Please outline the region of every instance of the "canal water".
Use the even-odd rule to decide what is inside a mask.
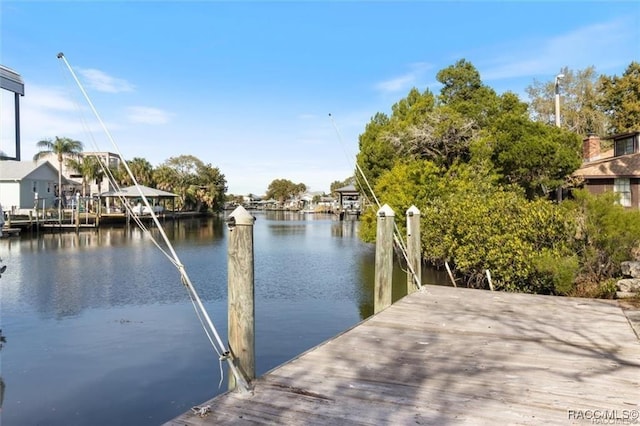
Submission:
[[[136,228],[123,226],[76,233],[42,233],[0,240],[0,257],[7,268],[0,278],[0,327],[7,340],[0,351],[2,387],[0,419],[1,425],[159,425],[226,390],[226,365],[221,369],[217,356],[209,343],[175,268],[143,232]],[[254,229],[256,340],[256,374],[261,375],[372,315],[375,247],[357,239],[359,221],[338,221],[329,216],[279,212],[257,213]],[[164,227],[221,336],[226,342],[227,228],[223,217],[164,222]],[[394,301],[403,296],[406,276],[398,265],[394,273]],[[424,270],[423,283],[447,285],[446,275],[440,271]]]

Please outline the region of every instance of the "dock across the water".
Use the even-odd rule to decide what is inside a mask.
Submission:
[[[202,417],[190,411],[166,423],[170,425],[232,425],[255,424],[301,425],[439,425],[460,424],[475,425],[606,424],[640,424],[640,341],[631,321],[616,301],[519,294],[436,286],[426,286],[351,329],[258,378],[251,394],[231,391],[198,405],[210,412]]]

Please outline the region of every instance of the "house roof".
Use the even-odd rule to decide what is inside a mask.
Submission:
[[[131,187],[122,188],[118,191],[111,191],[100,194],[103,197],[120,197],[131,198],[140,197],[140,193],[136,186],[129,186]],[[165,191],[160,190],[155,188],[151,188],[146,186],[140,185],[140,188],[145,197],[153,197],[157,198],[166,197],[178,197],[178,195]]]
[[[341,188],[336,189],[335,192],[344,193],[358,193],[358,191],[355,186],[356,185],[351,184]]]
[[[42,167],[47,167],[52,169],[57,176],[58,170],[48,161],[38,164],[32,161],[18,161],[6,160],[0,162],[0,180],[20,181],[26,178],[36,170]],[[63,183],[67,183],[66,179],[63,176]]]
[[[591,178],[631,178],[640,177],[640,153],[634,153],[621,156],[611,157],[583,164],[583,166],[574,172],[572,176],[582,177],[586,179]]]

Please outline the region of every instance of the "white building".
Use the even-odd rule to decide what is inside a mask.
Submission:
[[[0,162],[0,201],[3,211],[18,214],[22,210],[29,210],[34,208],[37,202],[38,208],[50,208],[54,206],[58,179],[58,171],[49,161],[37,163],[30,161],[19,161],[5,160]],[[63,179],[63,184],[67,181]]]

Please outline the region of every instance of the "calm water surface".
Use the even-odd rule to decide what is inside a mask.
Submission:
[[[2,333],[8,339],[0,353],[3,388],[1,425],[159,425],[226,390],[226,381],[219,387],[221,375],[219,362],[204,333],[175,268],[138,228],[115,227],[76,233],[51,233],[0,240],[0,257],[7,269],[0,279],[1,305],[0,317]],[[257,376],[262,374],[372,315],[375,247],[357,240],[358,221],[334,221],[330,216],[277,212],[256,214],[254,230]],[[227,230],[223,217],[164,223],[165,229],[222,338],[226,342]],[[402,297],[405,276],[399,267],[394,274],[394,300]],[[424,271],[424,283],[446,283],[446,276]]]

